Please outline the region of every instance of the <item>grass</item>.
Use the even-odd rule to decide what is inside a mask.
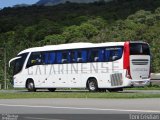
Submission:
[[[150,86],[140,87],[126,88],[123,89],[125,90],[160,90],[160,86],[158,85],[148,85]],[[24,88],[9,88],[9,90],[27,90]],[[78,88],[77,89],[73,88],[72,90],[82,90]],[[65,88],[67,89],[63,89],[66,90],[71,90],[69,89]],[[62,90],[61,88],[60,90]]]
[[[132,92],[126,91],[128,92],[118,93],[108,93],[110,92],[102,93],[91,93],[87,91],[67,91],[49,92],[11,92],[7,91],[9,92],[0,92],[0,99],[9,99],[32,98],[96,98],[117,99],[128,99],[145,98],[160,98],[160,93],[152,93]],[[128,88],[123,89],[125,90],[160,90],[160,86],[156,85],[149,85],[151,86],[140,87]],[[12,90],[27,90],[25,89],[9,89]],[[71,89],[74,90],[81,90],[79,89]],[[65,89],[68,90],[70,89]]]
[[[82,92],[52,92],[54,93],[48,92],[34,92],[36,93],[30,92],[32,93],[26,92],[22,92],[20,93],[0,93],[0,99],[12,99],[29,98],[107,98],[105,99],[109,98],[120,99],[126,98],[128,99],[143,98],[160,98],[160,94],[156,94],[140,93],[107,93],[109,92],[103,93],[98,93]]]

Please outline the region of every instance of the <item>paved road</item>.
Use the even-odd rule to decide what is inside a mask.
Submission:
[[[140,113],[138,112],[147,113],[160,113],[160,99],[156,98],[157,99],[69,99],[71,98],[63,99],[56,98],[52,99],[5,99],[1,99],[0,102],[0,113],[8,113],[33,114],[45,114],[54,114],[52,113],[59,114],[85,114],[93,114],[98,113],[96,114],[124,113]]]
[[[76,118],[76,120],[99,119],[106,119],[106,117],[110,118],[110,120],[117,120],[113,117],[118,117],[117,119],[122,120],[126,120],[129,119],[129,114],[134,114],[140,113],[145,114],[155,113],[156,114],[158,113],[160,116],[160,99],[157,98],[153,99],[73,99],[69,98],[65,99],[56,98],[52,99],[1,99],[0,102],[0,114],[7,114],[5,113],[12,114],[26,114],[21,116],[20,120],[34,120],[38,119],[45,120],[53,120],[53,115],[54,115],[55,119],[54,120],[69,120],[72,118]],[[108,115],[110,114],[120,114],[122,115]],[[60,115],[62,114],[73,114],[71,115]],[[59,116],[55,115],[54,114],[60,114]],[[124,116],[124,115],[121,114],[128,114],[128,115]],[[74,114],[79,114],[77,115],[72,115]],[[81,114],[85,114],[86,115],[81,115]],[[102,115],[97,115],[97,114],[101,114]],[[28,115],[31,114],[33,115]],[[39,115],[34,115],[37,114]]]
[[[160,90],[125,90],[120,92],[121,93],[139,93],[154,94],[160,94]],[[25,89],[21,90],[0,90],[0,92],[5,93],[27,93],[29,92]],[[89,90],[72,90],[74,89],[70,90],[65,90],[61,89],[63,90],[55,90],[58,92],[85,92]],[[48,90],[44,89],[40,90],[42,89],[38,89],[37,92],[50,92]]]

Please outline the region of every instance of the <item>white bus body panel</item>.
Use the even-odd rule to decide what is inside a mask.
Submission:
[[[86,84],[88,79],[92,77],[96,78],[98,83],[98,87],[101,88],[113,88],[130,86],[131,82],[131,80],[127,80],[125,77],[126,70],[123,70],[123,59],[121,59],[114,62],[110,62],[90,63],[83,63],[67,64],[63,64],[45,65],[41,65],[33,66],[29,68],[25,69],[20,73],[16,75],[14,80],[15,84],[14,87],[19,88],[25,88],[26,81],[29,77],[30,78],[34,80],[35,86],[37,88],[86,88]],[[113,74],[119,74],[122,76],[121,81],[123,83],[112,83],[111,75],[115,75]]]

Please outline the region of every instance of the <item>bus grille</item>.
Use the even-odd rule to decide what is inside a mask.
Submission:
[[[147,65],[149,62],[149,60],[147,59],[133,59],[132,62],[133,65]]]
[[[122,77],[122,73],[116,73],[114,74],[113,74],[109,77],[111,77],[111,86],[119,86],[123,84]]]

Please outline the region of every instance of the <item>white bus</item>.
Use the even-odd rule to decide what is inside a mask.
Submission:
[[[13,80],[14,88],[26,88],[30,91],[36,91],[36,89],[47,89],[50,91],[54,91],[58,88],[86,88],[90,91],[105,91],[107,90],[112,91],[116,91],[121,90],[125,87],[138,86],[144,86],[150,84],[150,52],[149,45],[144,42],[131,42],[128,41],[124,42],[119,42],[97,43],[75,43],[56,45],[52,45],[40,47],[31,48],[20,52],[16,57],[10,60],[9,64],[12,62],[14,66],[14,71]]]

